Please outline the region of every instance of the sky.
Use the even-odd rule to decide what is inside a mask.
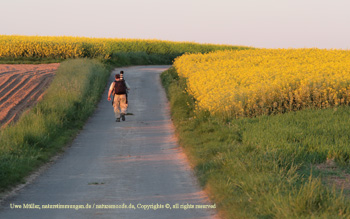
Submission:
[[[0,0],[0,35],[55,36],[77,36],[105,38],[156,39],[173,41],[250,46],[260,48],[305,48],[350,49],[350,0],[344,0],[20,0]]]

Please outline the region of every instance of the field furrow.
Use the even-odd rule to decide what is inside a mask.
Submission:
[[[8,86],[4,89],[3,94],[4,95],[0,97],[0,108],[3,104],[7,104],[5,103],[16,101],[16,97],[19,92],[23,92],[26,86],[25,86],[29,81],[30,83],[31,78],[27,76],[23,76],[19,81],[18,83],[13,83],[13,86]],[[11,98],[13,99],[11,100],[10,100]],[[13,98],[11,97],[15,97]]]
[[[7,108],[7,112],[4,113],[4,117],[2,119],[0,116],[0,124],[5,124],[5,125],[9,123],[13,120],[17,120],[21,114],[23,112],[27,109],[33,106],[42,96],[47,87],[51,81],[53,77],[44,77],[40,83],[36,83],[36,86],[32,88],[30,92],[23,97],[19,102],[13,102],[10,107],[9,105]]]
[[[31,65],[0,65],[0,127],[8,124],[13,121],[17,120],[23,112],[31,107],[42,97],[53,78],[55,71],[60,64],[53,64]]]
[[[3,91],[7,88],[5,87],[11,86],[12,83],[18,83],[19,77],[19,75],[14,75],[10,76],[6,76],[2,77],[1,76],[2,80],[0,83],[0,97],[4,96],[5,91]]]
[[[5,68],[0,68],[0,77],[2,77],[8,75],[12,75],[16,73],[16,70],[8,70]]]

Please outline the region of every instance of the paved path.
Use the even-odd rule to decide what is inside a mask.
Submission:
[[[64,154],[54,164],[31,183],[22,189],[15,195],[6,199],[2,204],[0,212],[0,218],[4,219],[11,218],[48,218],[52,219],[57,218],[212,218],[216,217],[215,211],[206,209],[181,209],[183,204],[202,205],[211,204],[204,192],[200,190],[184,155],[176,142],[166,97],[160,83],[159,74],[170,66],[141,66],[117,69],[111,74],[110,81],[112,83],[115,73],[124,70],[126,79],[132,88],[129,97],[129,113],[135,114],[127,116],[125,122],[116,123],[111,102],[107,102],[107,91],[103,94],[103,98],[94,114],[89,120],[84,128]],[[72,205],[83,205],[86,209],[43,209],[44,204],[53,207],[78,207]],[[36,205],[42,209],[22,209],[26,207],[34,207]],[[124,205],[134,207],[135,209],[120,208]],[[158,203],[158,209],[154,209]],[[180,208],[175,210],[176,205]],[[103,206],[108,208],[98,208]]]

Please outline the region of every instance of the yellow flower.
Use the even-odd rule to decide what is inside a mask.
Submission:
[[[228,111],[235,116],[255,116],[263,114],[272,114],[298,110],[309,107],[325,107],[336,106],[340,104],[348,104],[350,99],[350,69],[348,65],[350,61],[350,51],[346,50],[297,49],[254,49],[256,50],[221,51],[205,54],[186,54],[176,59],[174,65],[179,75],[187,79],[189,93],[194,96],[200,109],[206,109],[213,113],[223,113]]]

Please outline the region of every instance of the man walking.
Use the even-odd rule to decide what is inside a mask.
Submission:
[[[130,86],[123,80],[120,78],[120,74],[116,74],[115,77],[115,81],[111,83],[108,94],[108,96],[107,100],[110,101],[111,99],[111,94],[113,95],[113,99],[112,106],[113,104],[116,120],[116,122],[120,122],[120,117],[124,122],[125,120],[125,116],[128,105],[126,98],[127,89],[128,90],[130,90]]]

